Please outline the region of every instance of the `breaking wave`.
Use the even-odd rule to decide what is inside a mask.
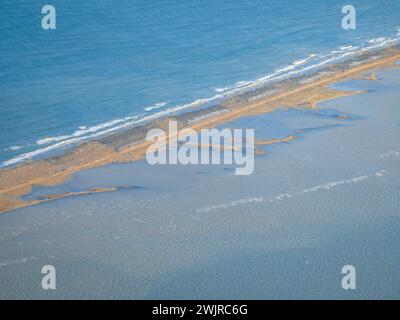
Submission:
[[[316,70],[326,65],[335,63],[356,55],[365,50],[373,50],[391,46],[400,41],[400,27],[396,30],[397,34],[396,37],[390,38],[381,37],[365,41],[364,45],[359,47],[348,45],[344,45],[326,54],[320,54],[314,53],[304,58],[293,61],[290,65],[278,68],[271,73],[254,80],[239,81],[233,85],[215,89],[216,95],[209,98],[203,98],[186,104],[173,106],[162,110],[158,110],[166,106],[168,102],[161,102],[144,108],[145,112],[143,115],[128,116],[124,118],[112,120],[89,127],[82,125],[73,134],[42,138],[36,141],[36,145],[42,147],[33,151],[21,154],[0,164],[0,167],[14,165],[50,151],[60,148],[76,144],[82,141],[90,139],[148,121],[187,109],[203,107],[209,104],[216,103],[232,96],[261,87],[271,82],[287,78],[291,76]],[[9,149],[15,151],[22,149],[18,146],[14,146]]]
[[[283,201],[284,199],[296,197],[304,195],[321,191],[328,191],[332,189],[336,188],[340,186],[356,184],[376,176],[378,178],[385,176],[386,170],[383,169],[378,171],[371,175],[360,176],[344,180],[334,181],[303,189],[299,191],[290,193],[283,193],[271,196],[261,196],[245,198],[226,203],[203,207],[196,210],[197,213],[209,213],[207,212],[222,210],[252,203],[263,203],[268,202]]]

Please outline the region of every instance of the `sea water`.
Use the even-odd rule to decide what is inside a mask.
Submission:
[[[96,187],[122,186],[119,191],[64,199],[16,210],[0,216],[0,298],[63,298],[228,299],[392,299],[399,298],[400,286],[399,215],[400,161],[399,70],[377,73],[378,81],[354,81],[337,84],[342,89],[360,88],[367,93],[320,103],[318,110],[285,109],[259,116],[240,119],[224,126],[255,128],[257,139],[282,138],[292,134],[297,137],[293,141],[264,147],[266,154],[256,157],[254,172],[251,176],[235,176],[232,166],[150,166],[144,161],[127,164],[115,164],[80,172],[64,184],[54,187],[36,187],[31,197],[36,198],[46,193],[85,190]],[[41,269],[45,264],[56,267],[56,290],[43,290]],[[341,285],[344,265],[353,265],[356,271],[356,290],[344,290]]]
[[[85,140],[135,124],[155,114],[167,114],[178,108],[197,108],[214,101],[234,90],[242,88],[258,79],[268,79],[309,66],[331,61],[358,50],[362,47],[378,47],[391,44],[398,36],[400,21],[400,3],[396,1],[383,1],[375,2],[356,0],[352,2],[357,14],[356,30],[342,30],[342,3],[336,1],[294,0],[272,1],[265,0],[243,1],[168,1],[158,0],[148,1],[126,0],[115,3],[107,1],[52,1],[56,11],[56,30],[42,30],[42,2],[2,0],[0,6],[0,166],[14,165],[31,158],[45,156],[50,152],[64,149]]]

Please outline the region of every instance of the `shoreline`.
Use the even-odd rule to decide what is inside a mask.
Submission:
[[[148,147],[151,143],[144,140],[147,131],[153,128],[166,128],[169,120],[178,120],[179,130],[186,128],[197,130],[204,128],[210,128],[239,118],[267,113],[282,108],[301,108],[316,109],[318,102],[363,93],[359,91],[348,92],[329,89],[329,85],[351,78],[363,76],[367,71],[372,73],[365,79],[376,80],[375,71],[385,67],[390,67],[400,59],[400,47],[393,47],[370,52],[366,52],[348,60],[334,65],[329,65],[314,73],[286,79],[270,85],[247,92],[225,100],[219,105],[202,110],[195,110],[179,115],[173,115],[142,126],[133,128],[91,141],[83,143],[59,156],[55,156],[39,160],[30,160],[17,166],[0,170],[0,213],[44,202],[75,195],[71,193],[64,195],[56,195],[44,200],[32,200],[24,201],[20,197],[30,193],[34,185],[51,186],[60,184],[71,177],[76,172],[112,163],[136,161],[142,159]],[[105,192],[101,189],[85,191],[82,194]],[[258,144],[266,144],[282,142],[272,138],[270,142],[264,141]],[[118,190],[115,188],[106,192]]]

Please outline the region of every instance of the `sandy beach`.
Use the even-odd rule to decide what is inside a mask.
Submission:
[[[21,197],[31,192],[33,186],[54,186],[67,180],[76,172],[112,163],[129,162],[142,159],[149,144],[144,138],[147,131],[153,128],[166,128],[169,120],[176,119],[179,125],[179,129],[190,128],[197,130],[204,128],[211,128],[224,123],[245,117],[265,114],[281,108],[288,108],[301,107],[307,109],[316,109],[319,102],[362,93],[362,91],[345,91],[330,89],[330,85],[344,80],[362,78],[376,80],[375,71],[384,68],[393,68],[395,62],[400,59],[400,48],[394,47],[371,52],[365,52],[341,63],[330,65],[310,75],[304,75],[283,80],[266,87],[258,88],[223,101],[220,105],[208,109],[188,112],[166,117],[136,128],[128,129],[78,146],[60,155],[38,160],[28,161],[16,167],[6,168],[0,171],[0,213],[23,207],[68,196],[74,196],[73,193],[54,196],[41,200],[23,200]],[[264,145],[288,141],[295,137],[279,140],[259,141],[255,144]],[[92,189],[86,193],[109,192],[114,190]],[[263,153],[256,150],[256,154]]]
[[[132,300],[135,315],[188,317],[194,314],[245,316],[269,310],[258,301],[281,300],[400,300],[400,0],[371,1],[355,0],[348,4],[330,0],[312,1],[225,1],[57,1],[50,3],[2,0],[0,63],[0,300]]]
[[[369,80],[369,71],[354,80],[350,79],[333,84],[330,88],[345,92],[364,92],[317,103],[317,108],[303,107],[287,107],[222,123],[216,128],[254,128],[257,142],[254,174],[247,176],[234,175],[235,165],[180,165],[152,166],[144,160],[114,163],[76,172],[61,184],[50,186],[33,186],[32,192],[20,198],[24,201],[43,201],[43,203],[0,215],[0,285],[1,299],[254,299],[397,299],[400,275],[398,193],[400,172],[399,115],[398,110],[400,75],[398,67],[375,71],[376,81]],[[57,290],[47,291],[40,288],[41,267],[49,263],[57,268]],[[342,266],[352,263],[357,269],[357,290],[343,290],[340,284]]]

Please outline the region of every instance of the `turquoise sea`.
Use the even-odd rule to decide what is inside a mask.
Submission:
[[[0,214],[0,299],[400,299],[400,196],[400,69],[377,71],[377,81],[355,80],[334,84],[335,89],[360,90],[365,93],[319,103],[317,111],[301,108],[281,109],[255,117],[247,117],[222,125],[233,128],[254,128],[257,140],[297,136],[293,141],[263,147],[266,153],[256,157],[253,175],[237,177],[231,165],[151,166],[144,161],[109,165],[79,172],[62,184],[51,187],[35,186],[26,199],[41,199],[51,193],[76,192],[102,187],[118,187],[118,191],[65,198]],[[133,1],[54,1],[57,11],[57,30],[45,32],[40,27],[42,1],[3,1],[0,5],[0,152],[3,165],[17,164],[33,155],[42,156],[109,130],[117,130],[158,112],[169,112],[178,106],[189,108],[212,103],[256,81],[265,81],[320,64],[332,63],[364,48],[377,48],[396,43],[400,18],[400,3],[396,1],[352,1],[358,12],[357,30],[345,31],[340,27],[342,2],[328,1]],[[341,268],[352,264],[356,270],[356,290],[343,290]],[[43,265],[56,267],[56,290],[42,290]]]
[[[44,31],[41,26],[41,9],[46,1],[2,0],[0,7],[0,166],[13,165],[30,158],[44,156],[49,152],[72,146],[79,142],[135,124],[155,114],[164,115],[178,108],[195,108],[212,103],[258,79],[266,80],[314,65],[328,63],[366,47],[378,47],[391,44],[399,37],[400,15],[400,2],[392,0],[374,2],[362,0],[351,1],[357,12],[357,30],[345,30],[341,29],[342,9],[343,1],[317,0],[297,1],[293,0],[211,1],[154,0],[150,1],[126,0],[115,2],[102,0],[76,1],[51,1],[56,9],[56,30]]]

